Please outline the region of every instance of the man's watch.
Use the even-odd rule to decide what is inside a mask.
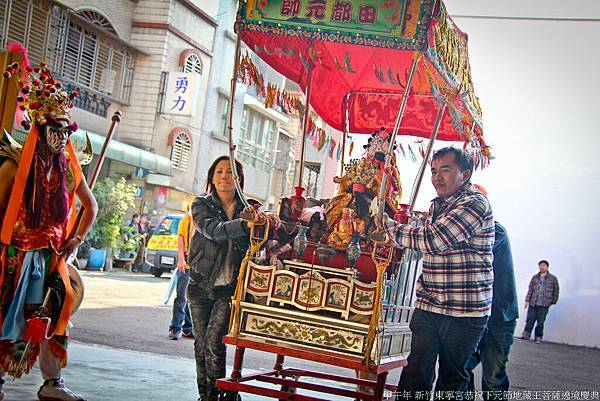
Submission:
[[[80,244],[83,243],[83,239],[81,235],[77,234],[74,238],[74,239],[78,239]]]

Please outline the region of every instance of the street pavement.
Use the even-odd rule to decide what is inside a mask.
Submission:
[[[148,401],[172,399],[186,401],[196,400],[195,367],[193,356],[193,340],[170,341],[166,337],[171,316],[172,298],[169,305],[163,305],[162,300],[168,286],[169,277],[160,278],[115,270],[111,272],[82,272],[87,289],[84,303],[73,319],[72,335],[75,340],[70,348],[69,365],[64,372],[64,380],[69,387],[86,395],[90,401]],[[512,390],[521,391],[524,398],[535,396],[534,390],[553,390],[554,399],[600,399],[600,349],[550,343],[536,344],[532,342],[515,339],[508,369]],[[35,395],[41,381],[37,366],[28,376],[14,382],[9,380],[5,383],[6,400],[21,401],[36,400]],[[275,356],[247,349],[244,368],[245,374],[269,369],[273,364]],[[351,376],[353,372],[342,369],[289,358],[285,365]],[[244,395],[244,401],[266,400],[262,397]],[[399,371],[391,373],[388,382],[397,382]],[[233,349],[228,349],[228,366],[232,364]],[[331,401],[344,399],[330,396]]]
[[[75,392],[85,395],[89,401],[163,401],[167,400],[192,401],[198,397],[195,385],[195,363],[193,359],[142,352],[117,349],[102,346],[82,344],[76,342],[70,345],[70,364],[63,374],[64,383]],[[42,381],[37,365],[29,375],[17,381],[8,381],[5,385],[6,401],[37,401],[36,393]],[[264,400],[268,398],[245,395],[243,401],[254,401]],[[258,370],[245,369],[244,374],[258,373]],[[344,400],[332,396],[331,400]]]

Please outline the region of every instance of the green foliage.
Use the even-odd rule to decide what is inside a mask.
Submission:
[[[131,254],[135,255],[140,244],[140,241],[142,237],[138,232],[137,226],[130,226],[125,224],[121,224],[120,229],[120,241],[118,247],[122,256]]]
[[[131,184],[127,184],[124,177],[116,181],[108,177],[97,183],[93,191],[98,205],[98,213],[94,224],[88,236],[88,240],[93,247],[100,248],[106,247],[117,248],[121,246],[121,220],[126,211],[135,204],[135,186]]]

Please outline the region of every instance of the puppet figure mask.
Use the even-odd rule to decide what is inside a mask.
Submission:
[[[49,122],[44,126],[45,134],[46,141],[49,149],[53,154],[59,154],[64,152],[69,137],[70,131],[67,121],[61,120],[55,122]]]

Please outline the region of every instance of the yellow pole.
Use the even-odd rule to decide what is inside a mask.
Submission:
[[[9,133],[13,133],[14,120],[16,108],[17,98],[19,90],[16,79],[7,79],[3,77],[0,77],[0,133],[4,129]],[[22,58],[22,54],[17,52],[0,52],[0,65],[2,72],[10,64],[16,62],[21,64]]]
[[[268,239],[269,227],[269,220],[264,215],[258,217],[253,221],[249,221],[248,223],[250,230],[250,246],[241,264],[235,292],[232,298],[232,305],[230,317],[229,335],[237,337],[239,333],[240,313],[240,304],[244,291],[244,285],[248,263]],[[257,225],[264,225],[264,230],[263,237],[256,241],[254,234],[255,229]],[[261,222],[263,218],[264,223]]]

